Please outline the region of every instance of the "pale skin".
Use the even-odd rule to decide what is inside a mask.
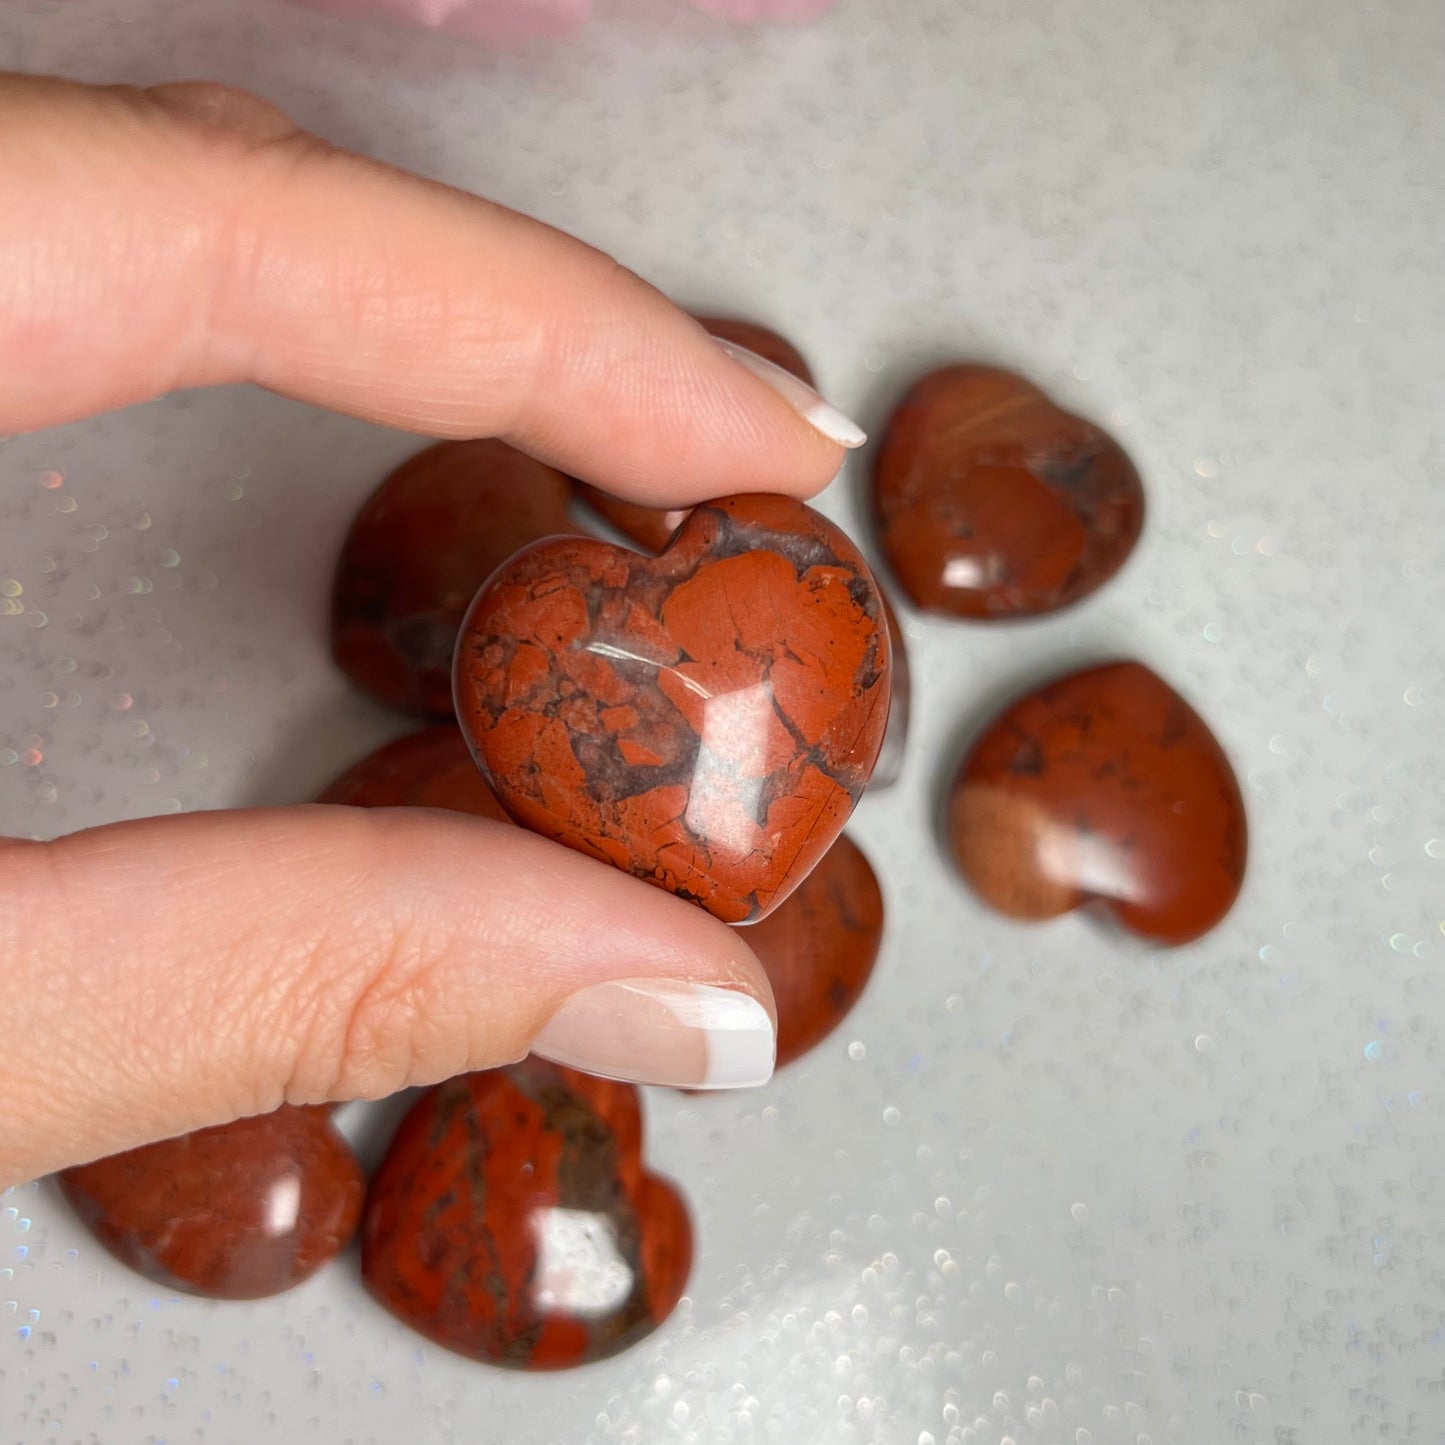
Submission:
[[[843,452],[720,350],[663,295],[583,243],[487,202],[330,148],[257,98],[206,84],[133,90],[0,75],[0,436],[40,429],[187,387],[247,381],[323,407],[435,437],[497,436],[632,501],[677,507],[741,489],[813,495],[835,475]],[[111,825],[46,843],[0,841],[0,957],[5,958],[0,1088],[0,1186],[175,1134],[294,1103],[370,1098],[519,1058],[564,999],[589,983],[657,975],[741,990],[773,1009],[766,978],[743,938],[696,908],[580,855],[502,824],[439,812],[312,807],[208,813]]]

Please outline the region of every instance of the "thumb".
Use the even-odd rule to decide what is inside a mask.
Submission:
[[[514,826],[427,809],[312,806],[184,816],[111,825],[46,843],[11,842],[0,848],[0,941],[9,980],[7,1046],[0,1058],[0,1186],[179,1133],[292,1104],[376,1097],[538,1052],[583,1069],[637,1082],[716,1088],[761,1083],[772,1073],[775,1029],[769,984],[740,936],[694,906]]]

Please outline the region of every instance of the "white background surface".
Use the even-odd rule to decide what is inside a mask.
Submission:
[[[1153,513],[1123,575],[1072,614],[1006,629],[906,619],[915,675],[913,750],[899,786],[866,801],[852,829],[880,869],[891,914],[885,953],[862,1005],[820,1050],[756,1096],[647,1099],[651,1159],[692,1197],[701,1247],[687,1302],[663,1330],[617,1361],[557,1377],[508,1375],[453,1358],[409,1335],[363,1295],[352,1257],[275,1303],[219,1306],[159,1292],[106,1257],[45,1185],[0,1199],[0,1439],[22,1441],[879,1442],[888,1445],[1429,1441],[1445,1435],[1445,675],[1445,385],[1445,11],[1436,0],[1152,4],[1141,0],[850,0],[808,31],[736,33],[662,0],[614,0],[578,43],[505,58],[240,0],[10,0],[0,17],[0,65],[110,81],[213,77],[254,87],[327,136],[528,210],[608,249],[690,305],[769,320],[803,347],[832,398],[872,428],[913,375],[942,358],[1012,364],[1115,431],[1143,471]],[[322,629],[330,561],[358,500],[416,442],[245,390],[187,396],[0,445],[0,579],[21,582],[24,611],[0,617],[0,827],[44,836],[151,811],[304,798],[400,724],[359,700],[327,666]],[[1247,894],[1224,926],[1197,946],[1160,954],[1076,918],[1029,928],[990,918],[954,881],[934,840],[939,793],[967,737],[1010,693],[1050,673],[1121,651],[1154,665],[1206,714],[1238,766],[1254,827]],[[868,455],[852,462],[824,508],[857,530]]]

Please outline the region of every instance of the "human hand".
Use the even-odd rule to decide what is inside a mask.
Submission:
[[[747,487],[808,497],[831,479],[856,429],[789,378],[777,391],[728,356],[683,312],[604,255],[519,214],[325,146],[265,103],[219,87],[191,84],[138,92],[0,75],[0,435],[48,426],[185,387],[247,380],[313,404],[438,437],[494,435],[635,502],[676,507]],[[774,1029],[769,985],[743,938],[692,905],[521,829],[445,812],[312,806],[199,814],[98,827],[52,842],[0,842],[0,953],[6,964],[6,1045],[0,1056],[0,1185],[200,1127],[294,1103],[369,1098],[552,1049],[616,1077],[681,1085],[762,1083],[771,1070]]]

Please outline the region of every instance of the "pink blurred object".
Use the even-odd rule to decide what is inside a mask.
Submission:
[[[591,16],[592,0],[300,0],[312,8],[340,14],[387,18],[491,43],[507,45],[538,39],[564,39],[579,30]]]
[[[379,17],[435,29],[494,44],[513,44],[538,39],[564,39],[579,30],[591,16],[592,0],[298,0],[312,8],[343,14]],[[695,8],[717,18],[739,23],[760,22],[796,23],[818,18],[832,7],[836,0],[690,0]]]

